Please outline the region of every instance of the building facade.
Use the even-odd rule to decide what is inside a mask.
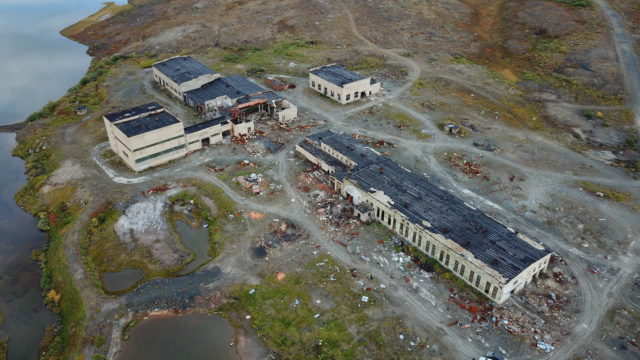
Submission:
[[[309,75],[309,86],[316,91],[342,104],[347,104],[380,92],[381,88],[381,83],[369,77],[365,77],[357,73],[348,70],[343,66],[336,64],[331,64],[311,69]]]
[[[328,173],[335,190],[354,205],[355,214],[364,221],[376,220],[400,236],[407,242],[451,271],[459,278],[497,303],[504,303],[511,294],[521,290],[548,265],[551,253],[539,243],[499,222],[431,183],[423,176],[405,169],[383,155],[361,144],[347,135],[324,131],[308,137],[296,146],[296,151]]]

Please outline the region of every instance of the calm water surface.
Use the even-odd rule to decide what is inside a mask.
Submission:
[[[58,99],[83,76],[90,62],[90,57],[85,54],[86,47],[66,39],[58,34],[59,30],[96,11],[102,6],[100,0],[0,0],[0,80],[0,125],[21,121],[48,101]],[[22,160],[10,156],[11,149],[15,146],[15,136],[11,134],[0,134],[0,311],[5,318],[0,327],[0,337],[9,337],[9,359],[37,359],[38,347],[45,327],[57,321],[57,317],[44,308],[39,287],[40,272],[36,263],[30,260],[31,251],[43,245],[47,238],[37,230],[35,220],[15,205],[13,195],[25,181]]]

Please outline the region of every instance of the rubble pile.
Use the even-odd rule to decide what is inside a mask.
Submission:
[[[299,240],[308,239],[310,236],[292,222],[287,220],[281,221],[277,220],[265,227],[264,232],[261,239],[257,245],[259,247],[263,247],[266,249],[274,249],[281,246],[299,241]]]
[[[481,169],[484,166],[477,162],[482,156],[478,155],[471,160],[466,160],[467,154],[461,154],[453,153],[449,159],[450,165],[459,169],[463,173],[470,177],[470,178],[483,176],[482,177],[483,180],[491,180],[488,174],[482,172]]]
[[[394,143],[383,139],[375,139],[365,135],[355,134],[355,133],[351,135],[354,139],[360,140],[358,141],[364,145],[366,145],[373,146],[378,148],[385,147],[395,148],[398,146]]]

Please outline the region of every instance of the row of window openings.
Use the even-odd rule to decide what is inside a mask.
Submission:
[[[155,78],[165,87],[166,87],[172,91],[177,94],[178,92],[177,90],[165,82],[164,80],[157,77]]]
[[[358,99],[359,97],[359,92],[354,92],[353,97],[354,95],[354,99]],[[330,96],[335,99],[335,95],[334,90],[330,90]],[[345,98],[347,102],[348,101],[351,100],[351,94],[347,94]],[[318,82],[317,89],[322,92],[322,85]],[[337,94],[337,99],[341,101],[341,94]],[[312,81],[312,88],[316,87],[315,81]],[[325,86],[325,95],[327,95],[326,93],[329,89]]]
[[[460,264],[458,260],[455,260],[453,270],[454,273],[458,273],[460,277],[463,278],[465,274],[465,264]],[[470,270],[469,277],[469,283],[474,284],[474,275],[475,277],[475,287],[480,288],[481,279],[480,275],[476,276],[474,272]],[[446,267],[449,267],[450,261],[450,255],[445,253],[441,249],[439,256],[439,262],[443,264],[443,259]],[[422,249],[422,235],[418,234],[414,230],[412,239],[413,243]],[[400,223],[399,233],[408,239],[409,226],[405,226],[404,222]],[[426,245],[425,247],[428,254],[429,250],[431,244],[431,257],[435,257],[436,251],[436,245],[426,241]],[[379,218],[384,222],[385,214],[384,210],[377,208],[376,215]],[[391,221],[391,216],[387,216],[387,221],[388,225],[391,225],[393,220],[392,228],[394,231],[396,222],[395,218]],[[491,284],[488,280],[485,285],[484,293],[488,294],[491,288]],[[492,298],[496,298],[498,287],[494,287],[492,293]],[[460,271],[458,272],[458,267],[460,267]],[[417,243],[415,242],[417,237]]]

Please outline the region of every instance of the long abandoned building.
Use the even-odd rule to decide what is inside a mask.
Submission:
[[[539,243],[499,222],[428,181],[424,176],[411,172],[374,150],[363,145],[348,135],[334,133],[328,130],[309,136],[296,145],[296,151],[329,174],[334,189],[354,205],[355,213],[363,221],[375,219],[396,233],[423,253],[433,258],[465,282],[497,303],[504,303],[512,293],[520,291],[548,266],[551,253]]]

